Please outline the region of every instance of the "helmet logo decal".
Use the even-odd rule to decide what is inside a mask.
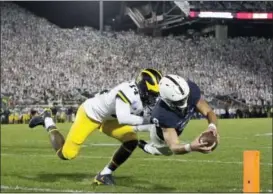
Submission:
[[[154,85],[152,85],[148,82],[146,80],[146,85],[148,90],[150,91],[159,92],[159,89],[158,84]]]
[[[144,70],[143,72],[148,74],[152,79],[155,84],[157,85],[157,81],[156,78],[150,71]]]

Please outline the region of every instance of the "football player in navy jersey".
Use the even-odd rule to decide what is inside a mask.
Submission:
[[[219,136],[217,132],[217,118],[212,109],[205,100],[201,96],[200,88],[193,82],[185,79],[177,75],[167,75],[162,78],[159,84],[160,97],[155,106],[151,112],[151,120],[153,124],[149,126],[151,143],[148,143],[143,140],[139,140],[138,146],[147,153],[155,155],[161,155],[184,154],[194,151],[198,152],[207,153],[211,152],[216,147],[216,143],[209,147],[204,143],[199,142],[199,139],[202,134],[206,132],[212,131],[217,138],[217,142],[219,142]],[[199,112],[207,118],[209,124],[206,131],[204,132],[189,144],[183,144],[179,143],[179,137],[190,120],[197,111]],[[141,129],[138,131],[146,131]],[[140,129],[143,126],[139,126]]]

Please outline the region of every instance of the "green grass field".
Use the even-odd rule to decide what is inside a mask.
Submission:
[[[169,157],[163,156],[153,156],[146,154],[139,149],[135,151],[129,160],[114,173],[117,186],[95,186],[91,185],[93,178],[107,163],[118,146],[118,142],[98,132],[91,135],[85,143],[78,157],[71,161],[63,161],[58,159],[50,145],[47,134],[43,128],[30,129],[25,125],[1,125],[1,192],[8,192],[118,192],[241,192],[242,188],[243,150],[259,150],[261,154],[261,190],[264,192],[272,191],[272,119],[244,119],[240,120],[219,120],[221,143],[213,153],[209,154],[192,153],[187,155],[173,156]],[[202,131],[206,128],[207,124],[205,120],[193,120],[188,126],[181,137],[181,141],[190,141]],[[70,124],[57,124],[61,131],[66,134],[69,128]],[[148,133],[140,133],[140,137],[148,140]]]

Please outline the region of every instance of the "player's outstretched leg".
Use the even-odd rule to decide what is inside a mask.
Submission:
[[[134,131],[133,126],[125,125],[120,125],[117,120],[108,120],[103,123],[100,129],[101,131],[102,132],[109,136],[118,140],[122,143],[120,147],[116,150],[112,158],[108,164],[105,167],[94,179],[94,183],[96,184],[100,184],[113,185],[114,183],[113,176],[112,178],[112,173],[118,169],[131,155],[137,146],[138,140],[137,135],[138,134]]]
[[[114,185],[115,184],[112,176],[112,172],[113,172],[128,159],[137,146],[137,140],[131,140],[123,143],[122,144],[114,154],[111,161],[109,163],[95,178],[94,181],[94,183],[99,184]]]
[[[50,141],[59,158],[65,160],[70,160],[75,158],[78,154],[83,143],[90,134],[101,126],[101,123],[92,119],[88,117],[84,109],[82,104],[78,109],[74,123],[73,122],[65,141],[62,134],[57,130],[56,126],[51,117],[50,112],[45,111],[42,115],[35,117],[30,121],[29,125],[30,129],[39,125],[43,125],[48,132],[50,137]]]
[[[29,123],[29,127],[32,128],[37,127],[35,126],[43,125],[49,134],[50,141],[54,150],[55,150],[57,154],[60,159],[66,160],[61,151],[62,148],[65,142],[63,135],[59,132],[52,118],[51,119],[51,115],[50,111],[45,110],[40,116],[36,116],[31,119]]]

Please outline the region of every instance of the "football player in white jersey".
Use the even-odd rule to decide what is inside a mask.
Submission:
[[[76,157],[79,151],[81,146],[88,136],[94,131],[98,129],[102,132],[109,136],[119,140],[122,144],[116,152],[107,166],[95,177],[94,182],[97,184],[113,185],[114,183],[112,173],[114,171],[129,158],[131,154],[137,146],[138,142],[137,135],[134,130],[134,126],[149,123],[140,115],[143,111],[143,107],[155,102],[155,100],[159,94],[159,86],[158,84],[162,76],[160,72],[154,69],[144,69],[139,74],[135,81],[122,83],[115,87],[109,91],[105,91],[97,94],[93,97],[86,100],[78,109],[75,120],[70,129],[66,139],[64,139],[63,135],[59,132],[48,111],[46,111],[42,114],[31,119],[28,126],[32,128],[42,124],[45,127],[50,137],[50,141],[59,158],[65,160],[70,160]]]

